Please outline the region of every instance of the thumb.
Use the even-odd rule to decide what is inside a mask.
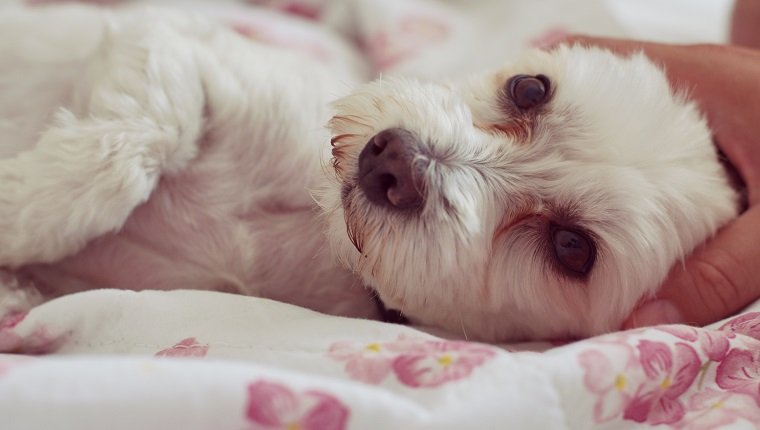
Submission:
[[[695,252],[682,264],[677,264],[671,271],[655,299],[643,303],[635,310],[624,324],[624,328],[630,328],[671,323],[684,323],[702,326],[717,321],[737,312],[760,296],[760,205],[756,205],[718,232],[716,236]]]

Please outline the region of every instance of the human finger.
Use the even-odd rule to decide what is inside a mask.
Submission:
[[[760,296],[760,206],[755,206],[724,228],[708,243],[696,251],[682,264],[674,266],[655,299],[639,306],[624,324],[624,328],[629,328],[670,323],[683,323],[697,325],[705,325],[735,313]]]

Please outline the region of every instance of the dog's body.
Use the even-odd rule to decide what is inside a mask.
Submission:
[[[736,214],[736,197],[719,165],[707,127],[694,106],[672,93],[661,71],[641,56],[623,60],[603,51],[573,48],[533,53],[513,67],[456,84],[431,84],[399,79],[370,84],[338,102],[332,122],[335,176],[328,172],[328,102],[350,89],[330,71],[309,60],[252,43],[211,22],[165,12],[116,12],[91,52],[53,70],[43,49],[44,62],[34,62],[28,51],[0,36],[0,118],[30,118],[28,125],[5,133],[0,168],[0,265],[12,270],[1,302],[8,309],[31,305],[27,288],[9,288],[29,281],[46,297],[97,287],[222,290],[277,299],[332,313],[372,317],[377,312],[362,283],[374,288],[385,303],[417,321],[485,340],[589,335],[616,328],[639,299],[656,290],[670,266]],[[309,191],[325,188],[318,200],[326,215],[321,215]],[[360,277],[342,268],[337,257]]]
[[[220,290],[277,299],[331,313],[372,317],[376,309],[353,275],[335,262],[327,245],[318,209],[309,191],[322,185],[325,155],[328,151],[328,102],[351,88],[330,70],[314,60],[246,40],[214,22],[169,11],[104,11],[65,8],[41,11],[19,11],[17,16],[4,16],[3,32],[21,27],[36,39],[20,44],[2,34],[2,69],[0,117],[9,119],[3,143],[6,157],[0,161],[0,265],[16,268],[16,277],[33,282],[45,297],[100,287],[170,289],[182,288]],[[70,34],[71,22],[60,23],[59,31],[40,32],[66,12],[65,19],[82,21],[89,27]],[[36,121],[19,130],[17,124],[30,118]],[[72,60],[71,48],[83,51]]]

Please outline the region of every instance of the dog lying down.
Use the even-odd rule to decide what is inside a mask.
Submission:
[[[654,293],[671,266],[738,213],[738,199],[718,159],[710,133],[695,104],[671,90],[662,71],[640,54],[622,58],[598,49],[573,46],[532,52],[503,68],[458,82],[421,82],[415,79],[387,78],[348,90],[328,67],[301,56],[251,42],[217,23],[176,12],[136,10],[91,13],[98,38],[80,29],[74,32],[54,16],[57,9],[43,13],[24,11],[1,18],[25,25],[0,25],[0,117],[5,120],[0,163],[0,264],[4,269],[0,313],[21,311],[51,297],[94,288],[219,290],[270,298],[340,315],[378,317],[373,295],[414,323],[485,341],[588,336],[616,329],[639,300]],[[87,55],[66,56],[86,41],[97,40]],[[48,30],[31,44],[18,43],[43,27]]]

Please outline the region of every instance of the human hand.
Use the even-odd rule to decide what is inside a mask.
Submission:
[[[760,49],[760,1],[754,0],[736,0],[734,5],[733,12],[731,30],[731,43],[733,44]]]
[[[760,296],[760,52],[731,46],[709,45],[694,45],[684,46],[573,36],[564,42],[602,47],[623,54],[641,51],[665,68],[669,80],[675,88],[687,90],[705,114],[719,146],[736,169],[746,186],[748,208],[738,218],[722,229],[711,239],[694,251],[685,261],[674,266],[655,298],[639,304],[623,325],[628,328],[668,323],[709,324],[737,312]]]

